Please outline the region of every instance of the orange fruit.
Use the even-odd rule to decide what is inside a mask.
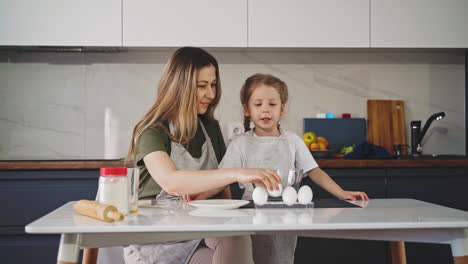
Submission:
[[[317,142],[320,151],[327,151],[328,149],[327,150],[327,145],[325,143],[321,142],[319,142],[318,144]]]
[[[317,143],[311,143],[309,149],[313,151],[317,151],[320,150],[319,144]]]
[[[317,138],[317,142],[320,143],[324,144],[327,149],[329,145],[329,141],[325,138],[321,136],[320,136],[318,137]]]

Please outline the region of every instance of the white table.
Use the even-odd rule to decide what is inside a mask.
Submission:
[[[364,208],[271,209],[247,209],[208,211],[191,207],[179,209],[141,208],[137,215],[133,215],[120,222],[106,223],[76,214],[71,207],[74,202],[70,202],[26,226],[26,232],[33,234],[62,234],[58,254],[58,263],[77,263],[80,248],[95,248],[134,244],[140,244],[223,236],[258,234],[288,234],[313,237],[422,242],[450,244],[455,263],[468,263],[468,212],[457,210],[412,199],[373,199],[369,201],[361,201],[353,202]]]

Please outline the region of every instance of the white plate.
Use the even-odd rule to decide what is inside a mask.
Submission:
[[[189,202],[190,205],[200,208],[211,209],[235,209],[240,207],[249,203],[250,202],[246,200],[242,200],[220,199],[209,199],[207,200],[197,200]]]

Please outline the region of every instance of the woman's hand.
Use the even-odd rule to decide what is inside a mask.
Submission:
[[[237,181],[241,183],[245,183],[249,182],[264,185],[267,189],[272,190],[278,190],[278,185],[281,184],[281,179],[274,171],[266,169],[239,169],[239,173],[237,177]]]
[[[190,194],[184,195],[183,196],[185,202],[189,202],[195,200],[202,200],[210,198],[214,196],[220,192],[220,189],[213,189],[203,192],[194,194]]]
[[[199,193],[193,194],[183,195],[184,202],[188,202],[196,200],[202,200],[211,198],[224,199],[231,199],[230,186],[220,188],[211,190]]]
[[[353,200],[353,201],[357,199],[364,200],[370,200],[365,192],[353,191],[344,191],[338,195],[338,198],[342,200]]]

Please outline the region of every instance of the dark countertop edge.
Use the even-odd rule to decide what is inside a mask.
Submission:
[[[390,160],[386,159],[380,160],[375,159],[373,160],[355,160],[333,159],[325,159],[319,160],[318,158],[317,162],[321,168],[425,168],[429,167],[438,168],[468,168],[468,159],[446,159],[434,160],[428,159],[412,160],[408,159],[402,160]]]
[[[98,169],[102,167],[134,167],[132,162],[126,162],[122,160],[66,160],[54,161],[51,160],[47,161],[0,161],[0,170],[85,170],[90,169],[88,170]]]
[[[318,159],[316,160],[320,168],[420,168],[424,167],[445,168],[468,168],[468,159],[418,160],[355,160],[333,159]],[[133,167],[133,163],[125,162],[122,160],[63,160],[59,161],[0,161],[0,170],[87,170],[98,169],[102,167]]]

